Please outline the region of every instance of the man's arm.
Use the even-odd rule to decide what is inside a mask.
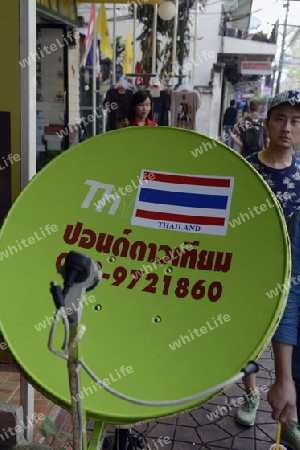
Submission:
[[[231,138],[237,146],[238,145],[242,150],[243,146],[243,143],[240,138],[241,134],[241,130],[243,129],[244,122],[242,118],[235,126],[232,132],[230,132],[230,136]]]
[[[268,401],[272,408],[272,417],[274,420],[278,420],[289,425],[292,418],[295,419],[296,413],[296,392],[294,382],[292,376],[292,361],[293,345],[275,341],[272,341],[273,351],[274,351],[275,369],[275,381],[268,393]]]
[[[234,134],[234,130],[233,132],[230,132],[230,136],[232,140],[236,144],[242,149],[243,148],[243,144],[242,142],[237,135]]]

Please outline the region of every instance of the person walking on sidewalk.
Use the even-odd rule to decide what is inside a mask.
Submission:
[[[281,206],[287,223],[293,215],[299,215],[300,211],[295,212],[300,206],[300,160],[293,153],[293,148],[300,140],[300,91],[289,90],[278,94],[272,100],[269,106],[267,116],[264,123],[269,135],[269,143],[266,149],[247,158],[248,162],[252,165],[269,185]],[[292,358],[293,346],[297,346],[297,331],[300,320],[300,295],[295,295],[291,288],[285,311],[278,327],[272,339],[275,363],[275,381],[268,394],[268,400],[273,410],[272,417],[276,420],[280,419],[284,426],[282,430],[282,441],[296,450],[300,450],[300,428],[298,423],[296,407],[296,394],[294,382],[292,376]],[[244,402],[238,409],[236,415],[236,421],[242,425],[251,426],[255,423],[256,414],[259,404],[259,396],[255,380],[255,375],[250,375],[243,379],[245,389]],[[298,355],[298,368],[300,365],[300,347],[294,347]],[[300,235],[297,245],[300,246]],[[300,406],[300,397],[298,401]]]
[[[267,132],[264,126],[264,120],[260,114],[259,115],[260,103],[257,98],[252,98],[249,103],[250,113],[241,118],[234,128],[231,134],[231,138],[234,142],[240,149],[240,154],[245,158],[264,149],[268,146],[268,139]]]
[[[223,120],[223,126],[225,134],[225,141],[226,145],[232,147],[230,148],[234,149],[234,142],[231,138],[231,133],[233,130],[237,120],[237,111],[236,104],[235,100],[231,100],[230,103],[230,107],[227,108],[224,115]]]

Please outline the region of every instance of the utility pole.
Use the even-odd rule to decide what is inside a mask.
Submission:
[[[184,76],[182,73],[184,60],[185,38],[186,38],[185,33],[186,24],[188,23],[189,13],[190,4],[189,0],[183,0],[179,8],[179,35],[180,39],[179,44],[179,54],[178,61],[180,68],[180,70],[178,84],[181,85],[183,80]],[[197,15],[197,10],[196,13]]]
[[[286,7],[286,12],[284,26],[283,32],[283,36],[281,50],[279,64],[279,71],[276,86],[275,95],[279,93],[280,89],[280,85],[281,77],[283,69],[283,64],[285,47],[287,31],[289,8],[290,0],[287,0],[287,3],[283,6]]]

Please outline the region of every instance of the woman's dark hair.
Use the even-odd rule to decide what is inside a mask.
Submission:
[[[129,108],[126,114],[126,116],[131,126],[133,123],[134,119],[136,115],[134,107],[139,104],[144,102],[147,98],[149,98],[152,105],[152,97],[148,91],[144,90],[141,90],[137,92],[132,96]],[[149,119],[152,119],[152,112],[150,109],[150,113],[148,115]]]

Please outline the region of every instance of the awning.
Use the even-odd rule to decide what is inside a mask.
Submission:
[[[152,4],[160,4],[162,0],[137,0],[135,3],[134,0],[128,1],[130,0],[82,0],[77,4],[84,3],[92,3],[97,4],[97,3],[116,4],[123,4],[125,3],[129,5],[134,3],[138,6]]]
[[[51,2],[43,0],[36,0],[36,10],[46,14],[64,23],[66,23],[77,26],[77,4],[76,0],[52,0]]]

